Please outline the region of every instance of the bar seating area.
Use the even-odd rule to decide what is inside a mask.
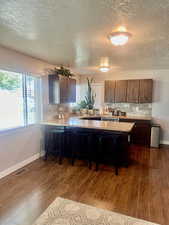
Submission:
[[[59,164],[62,164],[63,158],[68,158],[70,161],[72,166],[74,166],[76,160],[80,159],[82,160],[86,160],[88,165],[88,169],[92,169],[93,163],[95,166],[95,170],[98,171],[101,164],[108,164],[115,167],[115,174],[118,175],[118,169],[123,166],[127,167],[129,163],[128,148],[129,148],[128,135],[123,134],[123,135],[117,133],[113,133],[109,131],[100,131],[91,129],[83,128],[57,127],[53,126],[45,126],[45,155],[44,159],[47,160],[48,156],[52,155],[59,158]]]
[[[118,171],[119,167],[123,166],[128,167],[129,161],[128,149],[129,149],[128,137],[125,135],[113,134],[110,132],[105,131],[98,135],[97,136],[97,144],[99,145],[96,151],[96,171],[100,170],[99,169],[99,165],[102,163],[106,162],[110,164],[114,165],[115,170],[115,174],[118,175]]]
[[[91,169],[92,165],[92,135],[91,133],[81,129],[75,128],[77,129],[70,129],[72,128],[68,129],[67,130],[66,134],[67,133],[69,138],[68,145],[71,146],[71,159],[72,167],[75,163],[75,160],[79,158],[83,158],[87,160],[89,169]]]

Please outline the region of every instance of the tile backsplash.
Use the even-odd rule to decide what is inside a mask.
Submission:
[[[152,114],[152,104],[143,104],[125,103],[108,103],[103,106],[106,106],[111,107],[111,108],[126,112],[128,116],[129,115],[134,115],[151,116]],[[47,120],[53,119],[57,117],[59,113],[63,113],[65,117],[69,116],[72,112],[72,104],[61,104],[53,105],[49,104],[44,107],[44,119]]]
[[[108,103],[110,104],[105,104],[105,106],[106,106],[120,110],[125,112],[129,115],[140,115],[151,116],[152,114],[152,104],[150,103],[143,104],[127,103]]]
[[[57,104],[55,105],[49,104],[47,105],[43,108],[43,110],[44,120],[48,120],[52,119],[57,118],[60,113],[64,114],[65,117],[69,115],[70,114],[72,110],[71,109],[71,104]]]

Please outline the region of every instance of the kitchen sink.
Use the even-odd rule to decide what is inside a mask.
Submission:
[[[119,121],[119,118],[113,117],[103,117],[99,116],[101,117],[83,117],[79,119],[86,120],[91,120],[104,121],[116,121],[114,122]]]

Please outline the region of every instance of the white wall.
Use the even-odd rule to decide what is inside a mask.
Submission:
[[[41,130],[39,126],[32,126],[28,128],[19,128],[16,130],[12,131],[8,131],[6,134],[4,133],[0,135],[0,178],[9,173],[13,172],[13,170],[18,169],[18,164],[22,166],[25,166],[24,161],[29,161],[30,159],[31,158],[36,159],[40,157],[41,153]]]
[[[98,95],[103,96],[104,88],[104,80],[108,80],[139,79],[145,79],[152,78],[154,81],[153,99],[152,110],[152,116],[155,122],[160,124],[162,128],[161,142],[167,144],[169,144],[169,70],[138,70],[136,71],[117,71],[95,75],[93,75],[97,88],[98,88],[99,85],[100,87],[99,91],[103,92]],[[86,80],[86,76],[81,76],[81,82],[80,80],[81,88],[79,95],[80,93],[80,98],[83,99],[85,94],[86,86],[85,88]],[[97,99],[97,104],[102,106],[102,102],[99,103]],[[103,97],[102,100],[99,101],[103,101]]]
[[[40,128],[36,126],[31,126],[27,128],[22,128],[14,131],[0,134],[0,177],[8,173],[19,165],[23,163],[27,162],[37,157],[40,152],[40,143],[41,135]],[[53,66],[47,63],[22,54],[5,48],[0,46],[0,69],[9,70],[17,72],[28,72],[39,75],[44,75],[46,70],[53,67]]]
[[[49,69],[53,68],[53,65],[49,64],[45,62],[31,57],[17,52],[0,46],[0,69],[9,70],[10,72],[10,70],[14,72],[29,72],[35,75],[44,75],[46,74],[46,70]]]

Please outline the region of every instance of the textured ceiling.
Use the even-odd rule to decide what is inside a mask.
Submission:
[[[169,0],[0,0],[0,44],[5,46],[58,65],[68,65],[73,68],[82,73],[96,73],[102,57],[108,57],[113,69],[119,68],[122,69],[165,69],[169,68]],[[106,37],[116,26],[124,24],[133,35],[133,37],[127,45],[122,47],[114,47]]]

